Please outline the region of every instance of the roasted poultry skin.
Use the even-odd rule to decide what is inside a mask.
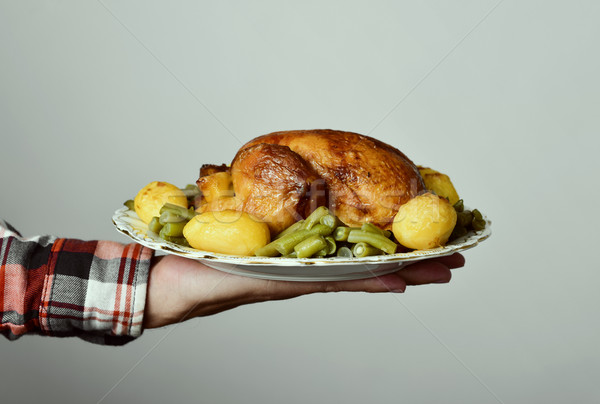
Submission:
[[[329,207],[346,225],[355,226],[369,221],[384,229],[390,229],[395,214],[401,205],[425,190],[425,185],[417,168],[410,159],[397,149],[376,139],[355,133],[324,129],[326,130],[303,130],[276,132],[258,137],[242,146],[241,150],[263,143],[286,146],[303,158],[326,183],[328,190]]]
[[[299,220],[305,217],[318,206],[326,204],[326,191],[322,188],[324,183],[316,172],[303,158],[286,146],[274,144],[260,143],[241,148],[231,164],[231,172],[234,194],[241,204],[241,209],[258,217],[265,221],[274,235]]]
[[[258,137],[242,146],[232,161],[230,170],[238,209],[248,212],[267,222],[273,235],[306,216],[319,205],[327,205],[345,225],[356,226],[369,221],[383,229],[391,229],[394,216],[401,205],[425,190],[425,185],[417,168],[410,159],[397,149],[376,139],[355,133],[325,129],[321,130],[303,130],[276,132]]]

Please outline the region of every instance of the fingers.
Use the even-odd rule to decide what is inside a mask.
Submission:
[[[417,262],[399,270],[398,272],[378,277],[360,280],[336,282],[327,282],[321,285],[324,292],[339,291],[362,291],[374,293],[379,292],[404,292],[407,285],[421,285],[433,283],[446,283],[450,281],[451,277],[451,273],[450,269],[454,269],[464,266],[465,260],[461,254],[456,253],[449,256]]]
[[[452,255],[428,260],[419,261],[400,270],[397,274],[405,280],[407,285],[420,285],[432,283],[446,283],[450,281],[452,275],[450,270],[464,266],[465,260],[461,254],[457,253]]]
[[[384,276],[365,279],[342,281],[318,282],[298,282],[276,281],[267,281],[267,295],[270,296],[270,300],[276,300],[289,298],[314,293],[344,292],[367,292],[371,293],[388,292],[402,293],[406,288],[406,283],[404,279],[394,274]]]
[[[451,277],[451,272],[449,267],[436,260],[428,260],[424,261],[421,261],[406,267],[395,274],[404,279],[407,285],[420,285],[434,283],[446,283],[450,281]]]
[[[381,292],[391,292],[400,293],[405,291],[407,285],[421,285],[433,283],[448,283],[452,275],[450,270],[464,266],[465,260],[461,254],[457,253],[452,255],[428,260],[420,261],[401,269],[395,273],[373,278],[359,280],[335,282],[327,282],[314,285],[310,287],[317,287],[319,292],[348,291],[361,291],[374,293]]]
[[[459,268],[464,266],[465,264],[465,258],[459,253],[454,253],[453,255],[433,259],[433,261],[436,261],[441,263],[447,266],[448,268],[453,269]]]
[[[360,291],[372,293],[388,292],[401,293],[405,291],[407,285],[406,281],[395,273],[387,275],[364,279],[347,281],[331,282],[327,285],[325,285],[325,292],[338,291],[347,291],[351,292],[356,291]]]
[[[463,255],[454,254],[450,256],[420,261],[399,269],[397,272],[377,277],[356,280],[321,282],[299,282],[267,280],[243,277],[229,274],[217,290],[222,291],[228,291],[230,295],[235,296],[239,295],[253,302],[269,300],[277,300],[286,299],[313,293],[342,292],[367,292],[371,293],[390,292],[403,293],[408,285],[421,285],[433,283],[448,283],[451,278],[451,269],[463,266],[465,262]],[[217,271],[206,268],[211,273]]]

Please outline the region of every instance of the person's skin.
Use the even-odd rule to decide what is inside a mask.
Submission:
[[[246,304],[274,300],[281,300],[319,292],[359,291],[375,293],[380,292],[404,292],[408,285],[420,285],[432,283],[446,283],[450,281],[451,269],[464,266],[465,261],[463,256],[457,253],[450,256],[420,261],[410,265],[394,273],[378,277],[358,280],[327,282],[299,282],[266,280],[246,277],[225,273],[206,266],[197,261],[191,260],[173,255],[154,257],[150,273],[144,321],[144,328],[154,328],[176,323],[195,317],[214,314]]]

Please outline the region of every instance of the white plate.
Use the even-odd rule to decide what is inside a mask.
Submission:
[[[234,256],[203,251],[181,246],[161,239],[155,233],[148,231],[146,224],[140,220],[135,212],[123,207],[115,212],[112,219],[116,229],[136,242],[152,249],[192,259],[196,259],[213,268],[233,274],[264,279],[296,281],[326,281],[360,279],[382,275],[393,272],[410,263],[424,259],[445,256],[472,248],[491,235],[491,222],[486,219],[486,228],[476,232],[470,232],[465,236],[454,241],[443,247],[429,250],[416,250],[411,252],[358,258],[345,258],[339,257],[298,259],[274,257]]]

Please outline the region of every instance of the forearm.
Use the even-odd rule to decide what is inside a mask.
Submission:
[[[107,241],[86,241],[48,237],[23,238],[12,229],[0,224],[0,333],[11,339],[15,339],[27,333],[34,333],[61,337],[76,336],[94,343],[117,345],[123,344],[142,334],[142,321],[145,304],[146,287],[152,251],[135,244],[128,245]]]

